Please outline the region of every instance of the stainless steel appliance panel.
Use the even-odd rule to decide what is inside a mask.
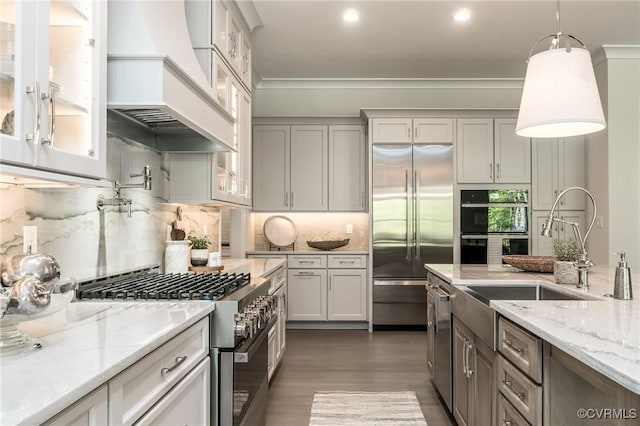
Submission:
[[[447,290],[438,284],[439,279],[431,279],[426,288],[428,292],[434,296],[434,314],[435,320],[434,325],[434,356],[433,381],[436,387],[451,413],[452,409],[452,379],[451,356],[451,320],[450,295]]]
[[[413,163],[415,202],[415,232],[414,243],[416,248],[413,261],[414,267],[414,276],[425,277],[424,263],[453,263],[453,257],[453,145],[413,145]]]
[[[373,162],[372,226],[373,256],[373,278],[413,277],[412,248],[412,210],[411,196],[413,192],[412,183],[412,147],[408,144],[391,144],[387,145],[374,145],[372,158]]]
[[[373,205],[372,210],[373,224],[372,229],[373,251],[373,277],[379,279],[425,278],[424,263],[451,263],[453,259],[453,145],[375,144],[373,148]]]

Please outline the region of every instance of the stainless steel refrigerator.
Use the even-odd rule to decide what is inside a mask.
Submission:
[[[373,326],[426,326],[426,278],[425,263],[453,263],[453,144],[373,144],[373,159],[372,226],[374,291],[373,296]]]

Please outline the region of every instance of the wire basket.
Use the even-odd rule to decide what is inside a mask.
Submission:
[[[539,256],[517,255],[504,255],[502,258],[504,262],[523,271],[530,272],[537,272],[550,273],[554,271],[554,256]]]
[[[349,239],[344,239],[342,240],[337,240],[315,241],[307,241],[307,245],[313,248],[324,250],[330,250],[345,246],[349,243]]]

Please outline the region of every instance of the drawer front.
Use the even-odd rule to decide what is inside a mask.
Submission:
[[[144,358],[125,370],[109,382],[109,425],[131,425],[136,421],[191,370],[196,365],[209,354],[209,318],[206,317],[199,322],[149,354]]]
[[[534,383],[503,357],[499,355],[498,360],[498,376],[497,383],[499,392],[512,404],[527,421],[534,425],[540,424],[542,417],[542,387]]]
[[[287,275],[286,267],[281,267],[272,273],[266,278],[271,280],[269,294],[275,293],[281,286],[285,284]]]
[[[366,255],[328,255],[328,268],[358,268],[362,269],[367,267]]]
[[[327,264],[327,255],[288,255],[288,269],[313,268],[326,268]]]
[[[500,426],[531,426],[518,412],[509,401],[504,398],[502,394],[498,393],[497,412],[497,425]]]
[[[542,383],[542,340],[526,331],[516,325],[501,317],[499,320],[498,332],[498,350],[502,354],[516,366],[524,372],[537,383]]]

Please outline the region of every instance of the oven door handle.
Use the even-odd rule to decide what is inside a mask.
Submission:
[[[255,339],[251,340],[245,344],[241,345],[239,349],[234,352],[234,363],[249,363],[252,357],[259,348],[262,343],[268,338],[269,331],[273,328],[277,320],[277,316],[273,316],[269,321],[266,326],[262,331]]]

